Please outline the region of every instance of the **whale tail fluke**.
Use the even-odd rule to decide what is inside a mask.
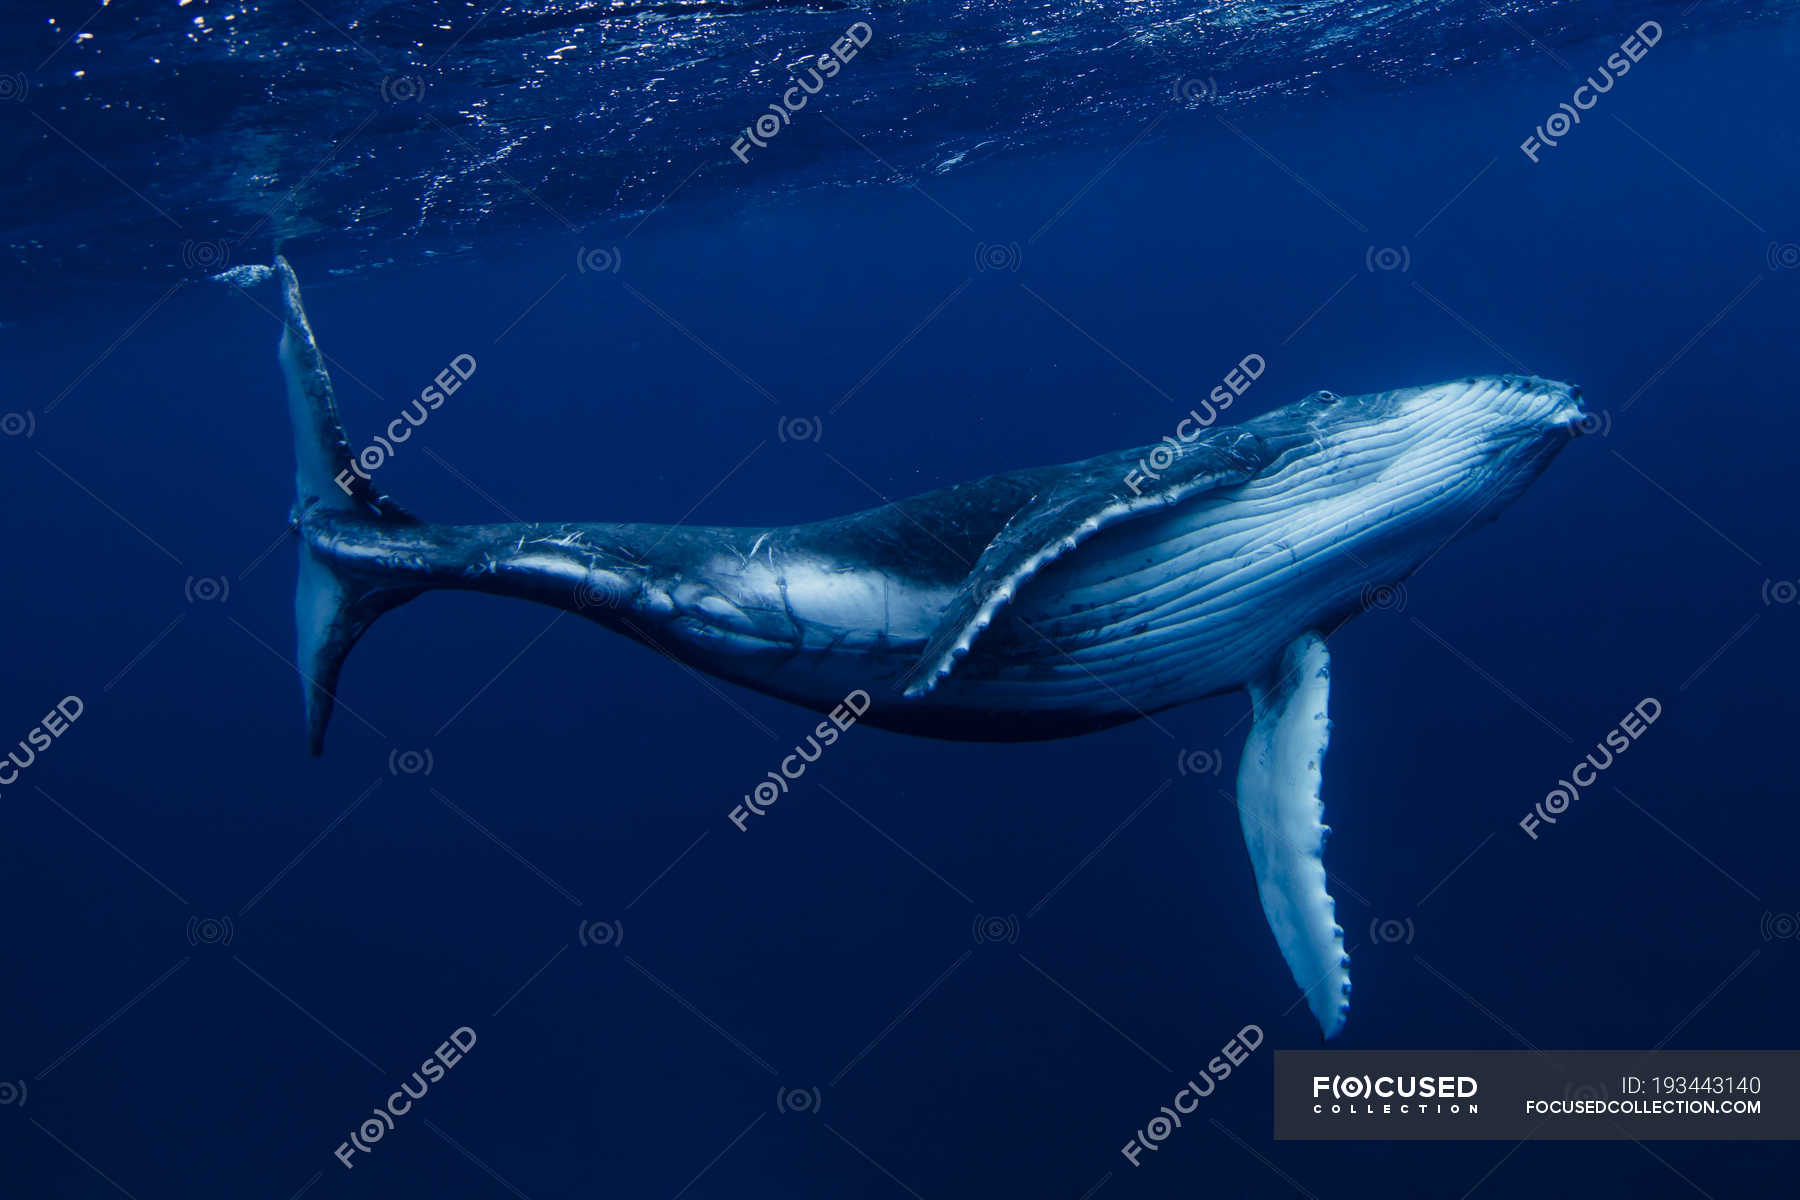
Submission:
[[[329,522],[338,541],[354,525],[417,524],[417,519],[373,488],[369,480],[354,469],[324,357],[315,340],[302,303],[298,279],[286,259],[277,254],[271,266],[239,266],[215,278],[248,289],[271,281],[279,287],[283,329],[279,349],[295,450],[295,498],[289,521],[301,533],[295,603],[298,669],[302,679],[309,750],[315,756],[322,753],[324,734],[336,703],[335,690],[342,666],[354,644],[379,616],[425,590],[378,582],[347,568],[343,557],[322,553],[315,546],[315,528]]]
[[[379,616],[420,594],[422,588],[369,587],[336,568],[334,560],[317,554],[303,537],[295,596],[298,666],[302,679],[308,749],[315,758],[323,753],[325,731],[336,705],[336,691],[342,667],[354,645]]]

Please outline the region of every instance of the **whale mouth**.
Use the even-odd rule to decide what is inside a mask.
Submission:
[[[1562,386],[1564,390],[1564,402],[1553,415],[1553,424],[1569,433],[1571,437],[1578,437],[1595,431],[1593,416],[1582,404],[1583,388],[1579,385],[1567,384]]]
[[[1552,431],[1566,433],[1573,437],[1595,432],[1597,428],[1594,417],[1582,403],[1583,389],[1580,385],[1534,376],[1522,378],[1506,377],[1515,397],[1520,397],[1529,410],[1535,410],[1534,424]]]

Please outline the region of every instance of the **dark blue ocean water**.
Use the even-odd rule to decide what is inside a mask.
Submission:
[[[263,39],[232,52],[175,30],[190,10],[94,14],[96,58],[79,41],[33,70],[89,13],[16,18],[23,95],[0,107],[25,177],[10,201],[1,518],[8,566],[0,746],[73,694],[85,711],[0,797],[0,910],[7,914],[0,1071],[8,1196],[912,1197],[1782,1195],[1793,1189],[1790,1146],[1716,1143],[1302,1143],[1271,1140],[1272,1052],[1319,1042],[1263,921],[1230,800],[1246,702],[1233,694],[1079,740],[992,747],[854,729],[747,834],[726,815],[816,718],[684,670],[584,622],[514,601],[434,593],[380,622],[350,660],[325,757],[306,757],[293,655],[292,456],[268,310],[200,277],[287,243],[355,443],[462,353],[479,371],[380,472],[380,487],[429,520],[585,519],[761,525],[819,518],[973,477],[1155,441],[1248,353],[1269,365],[1233,414],[1253,415],[1318,388],[1355,392],[1517,369],[1582,383],[1596,427],[1494,524],[1471,532],[1332,641],[1334,734],[1324,773],[1331,868],[1357,986],[1343,1048],[1792,1048],[1800,960],[1793,753],[1800,547],[1794,528],[1800,161],[1792,94],[1800,27],[1773,7],[1152,8],[1153,21],[940,7],[649,17],[583,77],[541,73],[542,50],[621,30],[576,7],[540,30],[516,7],[451,52],[511,115],[488,124],[466,72],[431,118],[348,95],[318,64],[380,77],[339,32],[404,79],[441,52],[406,11],[359,5],[291,27],[220,5]],[[728,144],[771,97],[770,63],[812,53],[859,16],[875,27],[868,78],[822,98],[745,166]],[[1663,40],[1536,164],[1519,146],[1634,27],[1656,18]],[[1529,838],[1518,821],[1644,697],[1664,714],[1558,822]],[[1137,1168],[1119,1148],[1247,1023],[1266,1042]],[[332,1153],[423,1058],[464,1025],[476,1044],[350,1171]],[[503,150],[532,107],[576,143]],[[378,146],[306,172],[371,111]],[[683,70],[707,85],[640,103]]]

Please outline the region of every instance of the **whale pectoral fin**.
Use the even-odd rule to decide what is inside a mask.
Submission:
[[[1323,758],[1329,742],[1329,657],[1323,638],[1310,631],[1291,642],[1271,670],[1248,687],[1255,715],[1240,766],[1237,788],[1240,820],[1265,915],[1283,956],[1327,1039],[1337,1034],[1344,1026],[1349,1006],[1349,962],[1322,860],[1326,833],[1320,796]]]
[[[1258,438],[1241,430],[1215,430],[1184,446],[1154,482],[1140,472],[1142,450],[1128,450],[1071,465],[1024,505],[986,547],[936,624],[920,659],[899,685],[906,696],[916,698],[931,691],[1029,577],[1100,529],[1248,479],[1267,461],[1264,449]]]

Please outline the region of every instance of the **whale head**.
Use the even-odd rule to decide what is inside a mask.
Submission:
[[[1405,413],[1455,415],[1472,422],[1482,422],[1520,434],[1529,430],[1566,429],[1585,415],[1580,403],[1581,387],[1535,376],[1495,375],[1478,376],[1375,394],[1392,397],[1396,407]]]
[[[1363,432],[1397,439],[1396,450],[1385,471],[1397,484],[1416,478],[1428,504],[1433,494],[1456,509],[1472,503],[1493,515],[1519,495],[1586,426],[1579,386],[1533,376],[1480,376],[1375,395],[1367,406],[1368,423]],[[1458,468],[1455,477],[1445,477],[1444,467]]]
[[[1321,391],[1250,423],[1277,457],[1269,484],[1279,494],[1300,487],[1311,501],[1325,503],[1347,550],[1398,579],[1450,538],[1482,519],[1491,519],[1524,490],[1583,428],[1586,420],[1578,386],[1536,377],[1507,375],[1467,377],[1442,383],[1344,397]]]
[[[1491,451],[1497,454],[1515,453],[1542,442],[1559,449],[1571,436],[1579,433],[1586,414],[1581,404],[1581,387],[1534,376],[1503,375],[1470,377],[1437,384],[1400,389],[1367,397],[1369,415],[1413,425],[1422,434],[1486,440]]]
[[[1470,376],[1448,382],[1352,396],[1318,392],[1292,407],[1311,433],[1313,450],[1321,450],[1353,484],[1383,483],[1418,504],[1458,492],[1486,503],[1513,499],[1586,424],[1579,386],[1531,376]]]

